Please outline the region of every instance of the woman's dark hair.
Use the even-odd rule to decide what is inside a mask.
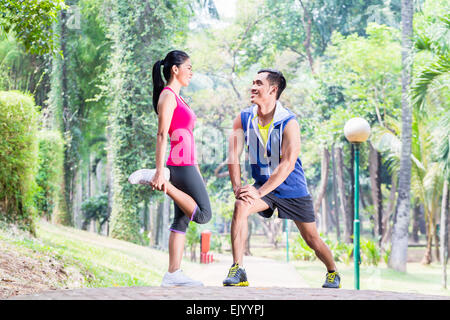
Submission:
[[[286,87],[286,80],[282,73],[282,72],[279,71],[274,69],[262,69],[257,72],[259,74],[264,72],[268,72],[267,78],[269,82],[271,85],[275,85],[278,87],[277,92],[276,99],[278,100],[281,94]]]
[[[163,60],[159,60],[154,64],[152,72],[153,86],[153,104],[155,112],[157,113],[157,106],[160,94],[165,86],[165,83],[161,75],[161,66],[163,66],[163,71],[164,77],[168,83],[170,79],[172,66],[176,65],[178,67],[186,61],[189,57],[185,52],[178,50],[174,50],[169,52]]]

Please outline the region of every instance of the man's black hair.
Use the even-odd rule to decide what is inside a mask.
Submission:
[[[257,72],[259,74],[264,72],[268,73],[267,78],[270,84],[272,85],[276,85],[278,88],[276,98],[278,100],[281,94],[286,87],[286,80],[281,72],[277,70],[273,69],[262,69]]]

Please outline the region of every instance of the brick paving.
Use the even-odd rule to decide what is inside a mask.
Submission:
[[[89,288],[70,290],[59,290],[24,296],[17,296],[10,299],[13,300],[450,300],[450,297],[441,296],[366,290],[327,289],[317,288],[292,288],[270,287],[249,287],[245,288],[223,287],[198,287],[194,288],[176,287],[171,288],[153,287],[119,287],[115,288]]]
[[[230,255],[215,255],[216,262],[207,265],[199,264],[192,266],[185,270],[186,274],[204,283],[205,287],[186,288],[182,287],[163,288],[159,287],[125,287],[103,288],[90,288],[48,291],[36,294],[13,297],[9,300],[450,300],[450,296],[426,295],[422,294],[391,292],[371,290],[328,289],[318,288],[310,288],[291,264],[255,257],[245,257],[244,265],[247,271],[250,287],[243,287],[237,288],[220,286],[227,273],[232,261]]]

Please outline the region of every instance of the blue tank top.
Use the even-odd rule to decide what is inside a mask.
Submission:
[[[241,111],[241,121],[249,154],[249,160],[253,177],[257,185],[261,185],[265,183],[279,164],[282,157],[281,147],[282,143],[282,135],[285,127],[290,120],[296,119],[295,115],[289,110],[283,107],[278,100],[276,107],[273,120],[269,130],[267,143],[265,145],[259,133],[257,115],[257,105],[251,106]],[[300,158],[297,158],[294,169],[286,179],[286,180],[271,192],[279,198],[297,198],[309,195],[307,184]]]

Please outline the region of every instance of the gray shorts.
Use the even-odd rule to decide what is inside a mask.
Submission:
[[[302,222],[307,223],[315,221],[315,217],[313,204],[312,197],[309,195],[303,197],[295,198],[280,198],[276,196],[272,193],[270,193],[261,198],[270,207],[266,210],[257,214],[265,218],[270,218],[273,214],[275,209],[278,209],[278,217],[282,219],[288,219]],[[255,185],[256,188],[260,187]]]

